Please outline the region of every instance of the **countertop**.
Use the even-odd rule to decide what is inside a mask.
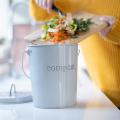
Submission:
[[[82,75],[79,76],[81,76],[78,82],[78,83],[77,104],[74,107],[61,109],[44,109],[36,108],[34,107],[32,102],[28,103],[20,104],[0,104],[0,120],[120,120],[120,112],[118,108],[98,89],[89,79],[87,76],[82,77]]]

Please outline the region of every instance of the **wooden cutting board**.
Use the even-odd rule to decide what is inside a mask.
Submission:
[[[70,40],[65,40],[65,43],[70,44],[77,44],[81,42],[81,41],[86,39],[88,37],[98,32],[99,32],[107,26],[107,23],[100,20],[100,18],[103,16],[100,16],[88,13],[82,12],[77,13],[73,14],[73,17],[76,18],[84,18],[86,19],[91,18],[91,19],[94,24],[91,25],[89,31],[87,32],[85,32],[81,34],[76,38],[68,39]],[[33,44],[53,44],[55,43],[42,41],[38,38],[40,38],[41,30],[38,30],[28,35],[24,38],[27,42],[31,42]]]
[[[87,32],[82,33],[77,37],[79,38],[71,39],[69,41],[70,43],[77,44],[81,42],[81,41],[86,39],[88,37],[94,34],[99,32],[106,27],[107,27],[107,23],[100,20],[100,18],[103,16],[100,16],[92,14],[82,12],[80,13],[72,15],[76,18],[87,18],[85,19],[91,18],[91,19],[94,24],[91,25],[89,31]]]

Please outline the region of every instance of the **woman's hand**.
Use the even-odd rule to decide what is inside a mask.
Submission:
[[[55,0],[36,0],[36,3],[40,6],[47,10],[48,12],[49,13],[50,13],[52,6],[52,5],[54,1]]]
[[[111,30],[115,22],[115,18],[113,17],[107,16],[103,16],[103,18],[102,16],[100,20],[106,22],[108,26],[101,31],[100,34],[104,37],[108,36],[107,35]]]

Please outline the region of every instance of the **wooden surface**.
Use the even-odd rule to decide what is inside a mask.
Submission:
[[[81,34],[77,37],[79,38],[74,39],[70,39],[69,42],[75,44],[76,44],[82,41],[83,40],[84,40],[88,37],[94,34],[99,32],[106,27],[107,27],[107,23],[104,22],[100,20],[101,16],[93,15],[95,14],[83,13],[82,12],[74,15],[72,15],[76,18],[85,18],[86,19],[91,18],[91,19],[94,24],[91,25],[89,31]]]
[[[90,28],[88,32],[80,33],[80,34],[77,38],[66,40],[65,43],[76,44],[77,44],[81,41],[85,39],[93,34],[94,34],[101,31],[101,30],[107,26],[108,25],[104,22],[100,20],[100,17],[102,16],[98,16],[93,14],[82,12],[80,13],[73,14],[73,17],[76,18],[84,18],[86,19],[91,18],[91,19],[94,24],[90,25]],[[46,42],[38,40],[34,40],[40,38],[40,35],[42,31],[40,30],[38,30],[28,35],[24,38],[27,42],[32,42],[34,44],[55,44],[51,42]]]

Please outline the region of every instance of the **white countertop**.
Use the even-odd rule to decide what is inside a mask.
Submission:
[[[39,109],[34,107],[32,103],[16,104],[4,105],[0,105],[0,120],[120,120],[120,112],[114,104],[90,81],[88,79],[85,75],[84,77],[83,80],[79,80],[78,83],[78,92],[77,105],[71,108],[59,109]]]

